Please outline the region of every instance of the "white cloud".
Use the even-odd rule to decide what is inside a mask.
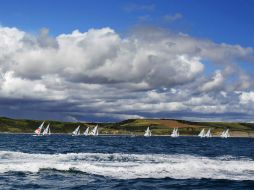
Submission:
[[[36,44],[31,49],[31,44],[27,45],[27,35],[23,32],[19,32],[16,28],[15,30],[20,39],[16,43],[21,47],[10,53],[4,53],[4,57],[9,57],[4,61],[6,66],[5,70],[10,70],[15,71],[15,75],[33,79],[34,78],[40,78],[45,75],[53,74],[57,73],[60,77],[64,77],[66,80],[75,81],[86,83],[129,83],[137,87],[143,83],[148,88],[154,88],[160,86],[171,86],[188,82],[192,80],[203,71],[203,65],[199,57],[194,56],[190,56],[184,53],[175,55],[171,54],[164,43],[165,39],[159,39],[153,42],[146,42],[146,40],[132,37],[122,39],[111,28],[105,28],[101,29],[92,29],[87,32],[82,33],[77,30],[70,34],[65,34],[59,35],[56,39],[57,48],[49,48],[45,43],[43,46]],[[43,38],[48,39],[47,35],[44,31]],[[22,34],[26,41],[21,39]],[[51,45],[53,40],[48,41]],[[12,38],[13,34],[7,37]]]
[[[251,102],[253,98],[249,91],[253,86],[253,78],[237,66],[238,62],[249,61],[253,58],[253,48],[245,48],[238,45],[218,44],[211,41],[194,38],[188,35],[177,34],[154,28],[140,28],[136,30],[129,36],[122,37],[111,28],[93,29],[83,32],[76,30],[69,34],[64,34],[54,37],[49,36],[48,29],[42,29],[38,36],[29,34],[16,28],[0,27],[0,70],[2,74],[0,82],[0,100],[8,98],[21,100],[30,99],[41,101],[52,101],[56,103],[46,103],[42,105],[43,109],[62,113],[64,119],[87,114],[97,117],[125,118],[132,117],[144,117],[148,114],[156,117],[163,113],[193,113],[198,114],[211,113],[218,114],[235,112],[250,113],[251,108],[243,104]],[[204,71],[206,70],[204,60],[220,66],[220,70],[216,70],[210,80]],[[235,91],[240,91],[240,96],[236,95]],[[238,107],[240,102],[243,107]],[[231,82],[233,77],[235,81]]]
[[[204,96],[195,97],[191,97],[190,100],[189,100],[186,102],[187,104],[196,106],[196,105],[198,106],[203,105],[207,105],[216,104],[216,101],[211,97],[207,95],[202,95]]]
[[[217,90],[218,89],[222,87],[224,80],[224,78],[221,72],[222,71],[216,71],[213,76],[211,80],[209,81],[208,81],[201,86],[201,90],[206,92],[211,91]]]
[[[241,104],[245,104],[254,103],[254,92],[242,92],[239,97],[240,98],[240,102]]]
[[[50,100],[58,100],[63,99],[66,97],[60,92],[54,91],[50,92],[50,89],[47,89],[46,85],[40,80],[30,80],[14,76],[14,72],[13,71],[9,71],[5,73],[4,78],[4,79],[1,84],[0,89],[0,97],[17,98],[29,98],[33,99]]]

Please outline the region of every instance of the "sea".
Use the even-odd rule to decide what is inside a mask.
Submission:
[[[94,137],[62,135],[40,136],[33,136],[30,134],[0,134],[0,190],[11,189],[80,189],[93,190],[97,189],[110,190],[147,190],[152,189],[171,190],[211,190],[217,189],[220,190],[254,190],[254,138],[208,138],[186,137],[173,138],[164,136],[159,137],[101,136]]]

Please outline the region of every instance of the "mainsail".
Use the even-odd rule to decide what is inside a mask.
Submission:
[[[49,126],[50,128],[50,124],[49,123],[47,127],[46,128],[46,130],[45,128],[42,134],[43,135],[50,135],[51,134],[50,130]]]
[[[150,137],[152,134],[150,128],[148,127],[145,132],[144,136],[146,137]]]
[[[79,126],[71,133],[75,136],[80,135],[80,128],[79,130],[80,126]]]
[[[44,125],[44,121],[34,132],[35,134],[40,135],[42,131]]]
[[[96,125],[93,130],[89,133],[89,135],[96,136],[98,136],[98,125]]]
[[[49,127],[48,131],[48,135],[51,135],[51,131]]]
[[[202,138],[205,137],[205,129],[202,129],[198,136]]]
[[[88,136],[89,134],[89,128],[88,126],[84,133],[85,136]]]
[[[178,128],[174,128],[171,134],[171,137],[179,137],[179,135]]]

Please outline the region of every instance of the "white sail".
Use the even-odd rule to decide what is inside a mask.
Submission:
[[[45,128],[42,134],[43,135],[48,135],[50,131],[49,127],[50,125],[49,123],[47,127],[46,128],[46,130]]]
[[[48,135],[51,135],[51,131],[49,127],[48,131]]]
[[[89,134],[89,128],[88,126],[84,133],[85,136],[88,136]]]
[[[150,128],[148,127],[145,132],[144,136],[146,137],[150,137],[152,134]]]
[[[212,137],[211,130],[210,128],[205,135],[205,137],[209,138]]]
[[[179,135],[178,128],[174,128],[171,134],[171,137],[179,137]]]
[[[35,134],[39,135],[43,132],[42,131],[44,125],[44,121],[34,132]]]
[[[229,130],[228,128],[225,133],[225,138],[226,138],[230,137]]]
[[[98,125],[96,125],[93,130],[89,133],[89,135],[96,136],[98,136]]]
[[[80,135],[80,129],[79,131],[80,126],[79,126],[71,133],[75,136]]]
[[[221,135],[219,135],[223,138],[227,138],[230,137],[229,130],[228,128],[227,130],[223,131]]]
[[[177,127],[176,130],[176,137],[179,137],[179,132]]]
[[[175,128],[174,128],[171,134],[171,137],[174,137],[175,135]]]
[[[202,129],[200,133],[197,135],[202,138],[205,137],[205,129]]]

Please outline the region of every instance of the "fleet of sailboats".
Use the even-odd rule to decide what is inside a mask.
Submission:
[[[152,135],[150,128],[148,127],[145,132],[144,136],[147,137],[153,136]]]
[[[44,126],[45,122],[42,122],[40,126],[33,132],[36,133],[32,136],[46,136],[51,135],[50,125],[49,123],[45,129],[44,130]],[[97,136],[99,135],[98,126],[97,124],[90,132],[89,129],[91,128],[87,127],[83,134],[85,136]],[[198,135],[198,137],[203,138],[211,138],[212,136],[211,129],[209,128],[206,133],[205,129],[202,129]],[[225,129],[220,135],[221,138],[226,138],[230,137],[229,129]],[[169,135],[172,137],[179,137],[179,133],[178,128],[174,128],[171,134]],[[80,126],[79,126],[72,132],[72,136],[78,136],[81,134],[80,130]],[[144,134],[145,137],[149,137],[152,136],[152,133],[149,126],[147,128]]]
[[[97,124],[89,133],[89,128],[88,126],[83,134],[85,136],[98,136],[99,135],[98,126]],[[79,136],[81,134],[80,130],[80,126],[79,126],[72,132],[72,136]]]
[[[46,122],[44,122],[33,132],[36,133],[32,136],[42,136],[51,135],[50,126],[50,125],[49,123],[45,129],[44,128],[44,123]]]
[[[202,138],[207,137],[208,138],[212,137],[211,129],[208,129],[207,133],[206,131],[205,133],[205,129],[202,129],[200,133],[197,135]],[[222,138],[226,138],[230,137],[229,130],[229,129],[225,130],[220,134],[221,139]]]
[[[206,133],[205,129],[202,129],[200,133],[197,135],[201,138],[206,138],[204,137],[209,138],[213,137],[212,136],[211,130],[210,127]]]

